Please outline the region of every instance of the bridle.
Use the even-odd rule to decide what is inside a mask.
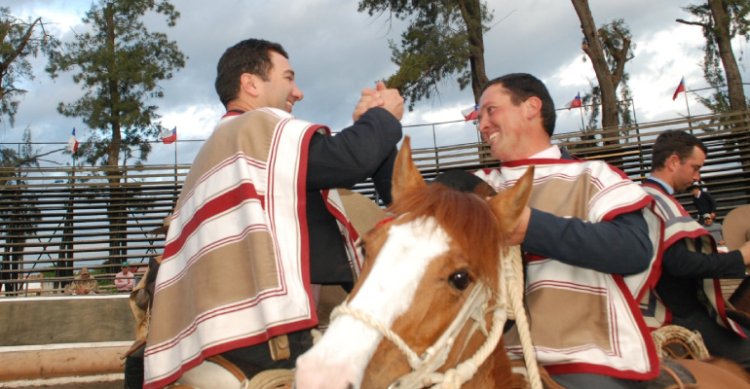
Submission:
[[[391,341],[406,357],[413,371],[398,378],[390,385],[388,389],[417,389],[426,387],[447,389],[458,388],[473,377],[477,370],[495,349],[502,335],[505,323],[509,317],[507,306],[509,305],[516,321],[527,367],[527,376],[533,389],[542,389],[533,348],[531,343],[528,324],[522,302],[523,294],[523,279],[520,250],[517,245],[501,251],[497,269],[499,276],[494,306],[489,307],[491,289],[483,283],[479,282],[474,285],[458,314],[436,342],[419,355],[397,334],[370,315],[349,305],[345,302],[334,309],[331,315],[331,320],[343,315],[348,315],[377,331],[385,338]],[[482,331],[486,338],[484,343],[478,348],[474,355],[442,373],[436,371],[444,365],[457,337],[469,320],[474,321],[471,331],[466,339],[470,339],[474,332],[478,330]],[[485,314],[492,311],[492,325],[489,332],[486,331]],[[502,272],[503,267],[512,271]]]

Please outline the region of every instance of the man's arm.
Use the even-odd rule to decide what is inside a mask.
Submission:
[[[705,278],[741,278],[745,277],[745,261],[743,258],[743,253],[739,250],[735,250],[728,253],[718,253],[706,254],[693,252],[688,249],[684,240],[676,242],[665,250],[662,262],[662,267],[664,272],[674,277],[679,278],[704,279]]]
[[[648,233],[648,228],[641,211],[622,214],[610,221],[591,223],[575,218],[564,218],[532,208],[525,237],[522,244],[522,249],[531,253],[556,259],[567,264],[591,269],[606,273],[627,275],[638,273],[648,268],[653,249]]]
[[[309,149],[307,182],[308,190],[316,190],[341,187],[347,188],[363,181],[368,177],[373,177],[378,193],[382,196],[390,198],[390,178],[396,153],[396,146],[402,134],[400,121],[384,108],[372,108],[362,115],[352,126],[345,129],[335,136],[326,136],[316,133],[311,139]]]

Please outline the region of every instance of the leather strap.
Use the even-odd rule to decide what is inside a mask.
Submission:
[[[240,368],[225,358],[219,355],[211,356],[207,360],[220,366],[232,374],[239,382],[243,382],[247,380],[247,378]]]
[[[287,335],[281,335],[269,339],[268,344],[272,360],[276,361],[289,359],[291,354],[289,340]]]

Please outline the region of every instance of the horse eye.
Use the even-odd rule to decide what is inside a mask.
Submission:
[[[471,281],[469,274],[466,270],[460,270],[450,275],[448,279],[449,283],[454,287],[459,290],[465,290],[469,285]]]

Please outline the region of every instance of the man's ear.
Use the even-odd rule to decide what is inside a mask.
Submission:
[[[542,103],[541,99],[536,96],[531,96],[523,103],[526,107],[526,116],[528,120],[541,115]]]
[[[677,153],[673,153],[668,157],[667,161],[667,165],[671,170],[675,170],[680,166],[681,162],[679,155]]]
[[[249,73],[243,73],[240,77],[240,88],[244,93],[248,94],[253,97],[258,97],[260,94],[260,83],[261,79],[257,76],[253,74]]]

